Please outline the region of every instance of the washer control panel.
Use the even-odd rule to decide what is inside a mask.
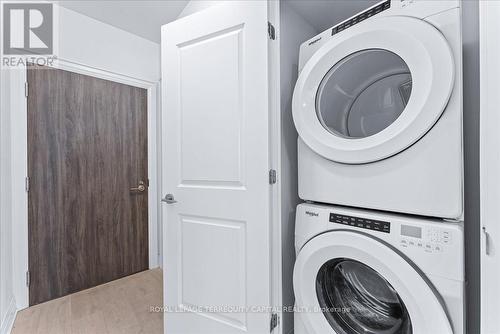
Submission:
[[[400,246],[406,248],[416,248],[429,253],[442,253],[446,246],[450,245],[452,242],[452,235],[450,231],[429,227],[425,228],[401,224],[400,242]]]
[[[329,217],[329,221],[335,223],[371,230],[387,233],[390,233],[390,222],[372,219],[343,215],[334,213],[330,213]]]

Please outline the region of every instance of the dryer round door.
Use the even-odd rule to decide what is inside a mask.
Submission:
[[[452,328],[440,299],[432,286],[420,272],[393,249],[382,242],[366,234],[342,230],[338,230],[319,235],[307,243],[299,252],[294,270],[293,281],[298,315],[309,333],[362,334],[426,334],[431,333],[452,334]]]
[[[371,19],[342,32],[323,45],[311,58],[300,73],[294,92],[292,105],[294,122],[300,136],[311,149],[327,159],[341,163],[352,164],[370,163],[390,157],[409,147],[427,133],[438,120],[446,107],[454,86],[455,69],[452,51],[445,38],[437,29],[427,22],[415,18],[392,16]]]

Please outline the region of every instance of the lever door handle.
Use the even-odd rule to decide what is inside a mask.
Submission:
[[[167,203],[168,204],[178,203],[177,202],[174,198],[173,194],[166,194],[164,198],[160,201]]]
[[[130,188],[130,192],[133,193],[141,193],[145,191],[146,190],[146,186],[144,181],[139,181],[139,183],[137,187]]]

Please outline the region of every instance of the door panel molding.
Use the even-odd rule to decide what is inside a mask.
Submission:
[[[178,44],[177,53],[180,64],[179,75],[179,102],[180,132],[180,142],[179,142],[181,185],[188,185],[192,187],[220,188],[231,189],[245,187],[245,165],[244,160],[246,156],[243,134],[244,130],[243,80],[245,75],[243,67],[243,24],[239,24],[233,27],[212,33],[206,36]],[[232,51],[221,53],[218,60],[221,64],[217,67],[207,66],[199,60],[199,54],[213,54],[222,49]],[[213,85],[204,88],[205,92],[201,95],[196,93],[200,82],[207,82],[213,77],[219,77],[220,81],[217,85]],[[205,105],[208,113],[216,116],[198,119],[198,105]],[[191,131],[197,131],[197,137],[193,136]],[[202,162],[204,168],[198,168]]]
[[[247,252],[246,253],[247,222],[243,221],[210,217],[193,216],[181,214],[179,223],[180,239],[180,276],[182,277],[179,292],[180,307],[187,311],[210,305],[214,300],[218,300],[217,304],[226,305],[239,305],[248,306],[245,291],[246,280]],[[199,315],[227,324],[240,330],[247,331],[247,318],[244,313],[231,312],[227,313],[197,311]],[[199,284],[199,276],[193,275],[198,271],[197,262],[203,257],[203,263],[211,270],[205,271],[204,282],[211,281],[210,285],[216,285],[220,279],[220,274],[224,272],[222,285],[226,287],[227,293],[222,294],[218,291],[206,289],[198,293],[191,293]],[[208,239],[199,237],[208,235]]]

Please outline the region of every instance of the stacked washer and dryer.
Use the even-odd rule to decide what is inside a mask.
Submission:
[[[303,43],[300,48],[299,75],[293,97],[293,119],[298,132],[298,181],[300,198],[307,202],[297,206],[295,238],[297,257],[293,278],[296,301],[295,334],[390,334],[464,334],[463,161],[462,128],[462,67],[461,14],[460,1],[388,0],[377,4]]]

